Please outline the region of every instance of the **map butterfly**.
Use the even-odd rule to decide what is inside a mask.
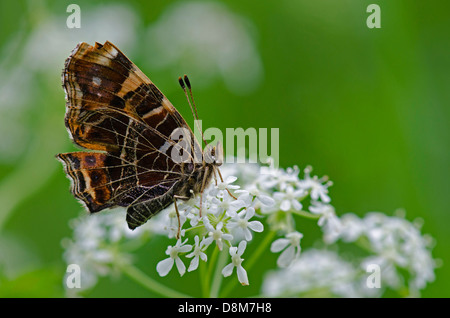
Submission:
[[[118,206],[127,208],[126,220],[130,229],[138,227],[162,210],[174,203],[179,218],[176,199],[187,200],[203,192],[217,171],[220,164],[219,151],[213,146],[206,156],[202,150],[200,161],[189,151],[185,160],[175,160],[171,154],[180,152],[179,145],[180,140],[174,140],[173,133],[181,129],[188,132],[186,140],[190,149],[202,149],[185,120],[169,101],[146,75],[140,70],[115,46],[108,41],[103,44],[97,43],[93,46],[83,42],[77,45],[66,61],[62,75],[62,83],[66,96],[66,107],[65,124],[74,143],[88,151],[61,153],[56,156],[63,164],[65,172],[71,181],[71,191],[76,198],[80,200],[91,213]],[[186,86],[191,90],[187,76],[179,80],[189,102]],[[189,101],[193,114],[194,109]]]

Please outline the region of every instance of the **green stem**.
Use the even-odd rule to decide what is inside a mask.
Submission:
[[[314,214],[306,211],[300,210],[302,211],[289,211],[293,214],[301,216],[306,218],[313,219],[318,219],[323,215],[318,214]]]
[[[211,257],[210,263],[208,269],[207,275],[210,279],[214,267],[215,267],[216,260],[218,255],[220,251],[218,247],[216,247],[215,249],[214,247],[213,253]]]
[[[214,266],[216,262],[217,256],[219,252],[219,250],[216,246],[213,250],[212,254],[208,261],[209,265],[206,264],[202,262],[200,265],[201,265],[200,270],[200,276],[202,291],[202,297],[206,298],[210,296],[211,277]]]
[[[270,231],[263,240],[258,246],[258,247],[253,253],[248,261],[244,266],[244,267],[247,271],[248,272],[258,260],[262,254],[266,251],[268,246],[272,241],[276,234],[276,231]],[[233,280],[228,282],[228,283],[223,289],[220,294],[221,297],[226,297],[232,290],[234,288],[238,285],[236,280]]]
[[[182,293],[172,289],[158,282],[149,276],[133,265],[129,264],[124,264],[119,267],[123,273],[136,282],[147,289],[162,296],[170,298],[190,298],[191,296]]]
[[[276,234],[276,231],[270,231],[266,236],[262,242],[258,245],[258,247],[252,255],[252,256],[248,261],[246,265],[246,269],[250,270],[262,254],[262,253],[266,251],[268,246],[273,240]]]
[[[202,225],[199,225],[185,229],[185,232],[187,232],[201,228],[205,228],[204,227],[203,223]]]
[[[219,258],[216,265],[210,291],[210,297],[213,298],[217,298],[218,296],[223,277],[222,272],[222,270],[228,258],[228,250],[223,250],[220,254]]]
[[[204,262],[199,260],[200,264],[199,265],[199,274],[202,297],[206,298],[209,294],[209,289],[208,291],[209,286],[208,283],[207,272],[206,267],[207,269],[207,264]]]

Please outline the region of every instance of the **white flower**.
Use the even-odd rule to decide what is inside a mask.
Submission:
[[[104,218],[105,226],[109,228],[108,239],[112,242],[118,242],[122,239],[125,238],[129,239],[130,238],[141,236],[145,231],[149,231],[149,226],[142,226],[134,230],[130,230],[126,222],[124,222],[125,214],[120,208],[115,211],[109,211],[108,216],[110,217]]]
[[[81,283],[81,289],[76,291],[72,290],[67,290],[67,292],[75,296],[77,292],[92,288],[97,282],[99,277],[113,274],[121,264],[128,264],[131,260],[131,256],[123,250],[117,248],[125,239],[131,239],[147,231],[148,226],[134,233],[126,227],[125,216],[125,211],[116,208],[108,213],[89,215],[88,216],[84,210],[81,216],[71,221],[70,223],[73,230],[73,239],[66,238],[61,242],[64,249],[64,258],[67,264],[77,264],[82,268]]]
[[[202,241],[200,243],[199,237],[197,234],[194,238],[195,243],[193,252],[189,253],[191,254],[186,255],[187,258],[193,258],[188,269],[189,272],[197,269],[199,264],[199,259],[201,259],[206,262],[207,260],[207,256],[204,252],[211,242],[213,240],[208,240],[208,241],[203,237]]]
[[[211,200],[211,211],[215,214],[220,214],[225,211],[226,211],[227,215],[231,216],[231,217],[236,215],[236,212],[245,207],[246,207],[246,203],[242,200],[236,200],[230,197],[219,198],[213,197]]]
[[[224,182],[219,181],[217,185],[213,185],[215,186],[208,192],[212,196],[223,197],[228,194],[227,188],[228,189],[239,189],[240,187],[241,186],[231,184],[234,183],[237,179],[237,177],[233,176],[227,176]]]
[[[181,260],[178,254],[181,253],[187,253],[192,249],[192,245],[184,245],[187,241],[186,239],[182,244],[181,240],[178,240],[175,246],[168,246],[166,251],[166,255],[169,255],[169,258],[163,260],[158,263],[156,269],[160,276],[166,276],[172,268],[175,263],[179,272],[182,277],[185,272],[186,268],[184,264]]]
[[[319,200],[319,197],[322,202],[327,203],[331,201],[330,197],[328,195],[328,187],[332,185],[332,181],[328,181],[328,177],[323,177],[319,179],[317,176],[311,178],[310,174],[313,168],[309,166],[304,169],[305,176],[304,180],[300,180],[298,184],[300,188],[305,190],[310,191],[310,195],[313,200]],[[323,182],[327,182],[324,185]]]
[[[237,190],[236,189],[235,194],[239,194],[239,195],[238,199],[244,201],[249,206],[256,200],[260,202],[263,206],[271,207],[275,205],[275,200],[269,196],[265,194],[260,190],[258,188],[256,185],[249,185],[245,190],[243,189]]]
[[[363,288],[359,282],[359,276],[361,271],[351,263],[341,258],[336,252],[325,250],[308,249],[292,265],[287,268],[278,269],[270,272],[265,276],[262,286],[263,297],[329,297],[333,296],[344,297],[362,297],[379,296],[380,291],[376,288],[370,290]],[[363,274],[364,279],[368,278],[364,269]]]
[[[364,221],[359,218],[359,217],[352,213],[346,213],[340,217],[341,229],[338,236],[345,242],[352,242],[356,241],[359,237],[365,233],[367,229],[366,228]]]
[[[366,272],[368,267],[375,264],[378,265],[381,271],[380,280],[381,278],[381,284],[385,287],[389,286],[394,289],[400,288],[403,283],[403,279],[399,274],[394,264],[389,260],[381,256],[370,255],[362,260],[360,264],[360,268]]]
[[[270,251],[276,253],[284,250],[278,258],[277,263],[279,267],[287,267],[291,264],[293,260],[299,256],[301,249],[300,245],[300,241],[304,234],[297,232],[291,232],[286,235],[285,238],[281,238],[274,241],[271,246]]]
[[[302,204],[298,201],[301,199],[306,195],[305,191],[302,189],[294,190],[294,188],[290,185],[288,185],[285,190],[285,192],[275,192],[273,196],[279,203],[280,201],[280,209],[283,211],[288,211],[292,208],[298,211],[302,209]]]
[[[418,290],[424,288],[427,283],[435,280],[434,271],[436,265],[435,261],[432,257],[430,249],[430,242],[423,236],[415,225],[402,217],[392,217],[376,212],[366,213],[365,218],[361,219],[352,214],[346,214],[342,216],[341,229],[337,238],[341,238],[344,242],[352,242],[362,236],[367,239],[367,248],[373,255],[366,259],[371,260],[377,260],[378,264],[382,267],[383,273],[382,277],[391,277],[400,276],[398,279],[407,281],[410,294],[415,292],[413,296],[418,294]],[[398,270],[399,268],[408,271],[409,276],[407,280]],[[323,228],[326,236],[329,232],[329,229]],[[394,279],[390,278],[392,284],[395,285]]]
[[[216,228],[213,227],[207,217],[203,217],[203,221],[206,229],[209,231],[207,241],[209,246],[211,240],[217,241],[216,242],[216,244],[220,251],[223,247],[223,240],[230,241],[234,238],[231,234],[226,233],[222,231],[223,226],[223,222],[219,222],[216,226]]]
[[[338,217],[336,216],[334,207],[332,205],[323,203],[318,201],[312,201],[309,209],[312,213],[321,215],[318,221],[318,225],[324,229],[325,233],[325,240],[327,243],[331,243],[335,241],[339,234],[341,230],[341,223]]]
[[[249,241],[253,238],[250,230],[257,232],[262,232],[264,228],[261,222],[257,221],[249,221],[255,214],[255,209],[251,207],[246,210],[247,211],[242,211],[236,215],[230,220],[228,224],[228,228],[237,232],[237,233],[233,235],[235,238],[242,234],[245,238],[245,240]]]
[[[238,279],[242,285],[249,285],[247,273],[245,269],[241,265],[243,260],[241,257],[246,247],[246,241],[241,241],[237,247],[230,247],[229,252],[232,258],[232,262],[224,267],[222,273],[226,278],[232,274],[234,267],[236,267]]]
[[[199,196],[195,196],[195,197],[190,199],[187,201],[182,201],[179,205],[178,203],[178,208],[180,212],[182,211],[186,214],[198,214],[199,198]]]
[[[185,235],[185,230],[181,228],[186,220],[186,217],[184,213],[179,213],[179,221],[176,211],[174,207],[169,211],[168,216],[168,224],[164,227],[166,228],[164,229],[168,231],[168,237],[170,238],[177,237],[179,229],[181,229],[181,230],[179,234],[180,234],[181,237]]]
[[[190,220],[190,225],[194,227],[198,225],[198,223],[201,219],[200,212],[200,196],[198,195],[187,201],[182,202],[178,207],[179,211],[183,213],[186,217],[186,218]],[[212,206],[211,199],[209,195],[209,191],[210,187],[208,187],[205,191],[202,197],[201,207],[202,209],[202,216],[207,214],[210,210]]]
[[[286,169],[286,171],[276,168],[263,166],[260,170],[260,177],[257,183],[264,189],[278,188],[279,190],[284,191],[287,187],[299,183],[298,173],[299,173],[298,167],[290,168]]]

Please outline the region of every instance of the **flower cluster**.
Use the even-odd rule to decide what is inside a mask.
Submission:
[[[344,260],[335,252],[327,250],[310,249],[302,253],[302,256],[289,267],[271,271],[266,276],[262,288],[262,294],[268,297],[290,297],[299,296],[322,297],[360,297],[362,294],[359,289],[361,285],[359,279],[356,279],[359,270],[351,263]]]
[[[123,240],[142,235],[144,228],[134,232],[128,230],[123,222],[125,215],[122,210],[114,210],[109,213],[95,215],[95,217],[85,217],[86,215],[73,220],[70,225],[73,229],[73,239],[66,238],[62,241],[62,245],[65,250],[64,255],[67,264],[78,264],[83,271],[81,278],[81,286],[83,290],[93,287],[97,282],[99,276],[103,276],[117,271],[116,266],[120,264],[131,260],[131,255],[127,254],[119,245]],[[73,290],[68,290],[68,292],[73,292]]]
[[[341,215],[339,232],[324,228],[325,241],[328,245],[328,250],[309,249],[296,261],[288,268],[273,271],[267,274],[262,290],[263,294],[270,297],[315,296],[354,297],[380,297],[387,288],[397,292],[402,296],[411,296],[416,297],[420,295],[420,290],[435,279],[434,273],[437,263],[432,257],[430,249],[433,242],[429,236],[421,236],[419,222],[412,223],[400,216],[387,216],[378,212],[370,212],[363,219],[351,213]],[[337,243],[355,244],[365,251],[360,256],[347,259],[335,252]],[[369,278],[370,268],[374,265],[381,269],[379,288],[371,288],[367,282]]]
[[[339,233],[325,233],[330,243],[339,241],[358,244],[370,254],[361,260],[361,267],[366,267],[367,264],[377,264],[385,270],[383,284],[394,289],[400,289],[406,286],[409,291],[415,295],[429,283],[435,280],[434,271],[438,264],[432,257],[431,252],[434,242],[430,236],[420,234],[421,221],[410,222],[405,219],[402,211],[395,216],[388,216],[379,212],[371,212],[366,214],[364,218],[359,218],[351,213],[344,214],[340,219],[341,228]],[[405,271],[409,275],[404,277]]]
[[[91,253],[97,257],[103,253],[111,254],[110,248],[123,237],[141,236],[145,233],[154,233],[164,235],[172,239],[181,236],[165,250],[167,257],[158,263],[156,269],[160,276],[166,276],[175,266],[180,275],[197,270],[200,261],[208,261],[207,252],[211,248],[228,249],[232,262],[223,268],[222,273],[225,277],[231,275],[236,266],[239,283],[246,285],[250,283],[243,265],[243,256],[247,243],[252,241],[254,234],[264,232],[263,219],[267,217],[269,226],[274,230],[278,230],[282,237],[273,242],[271,251],[276,253],[281,252],[278,261],[279,266],[287,267],[300,253],[300,240],[303,235],[295,230],[294,214],[299,212],[308,213],[304,211],[301,201],[308,198],[312,205],[330,201],[327,194],[330,183],[316,177],[310,177],[311,168],[305,169],[305,178],[300,179],[298,167],[285,170],[272,168],[255,164],[226,164],[220,169],[224,179],[214,180],[203,193],[201,205],[199,196],[178,204],[180,224],[174,206],[167,209],[134,232],[127,230],[122,213],[102,213],[78,220],[74,229],[74,241],[65,241],[67,262],[74,262],[78,256],[90,264],[85,268],[102,269],[97,271],[101,275],[105,273],[106,263],[111,262],[113,256],[97,258],[81,257],[80,253],[89,253],[90,249],[78,247],[86,245],[91,246],[93,251],[102,251],[102,253]],[[315,209],[314,213],[324,217],[326,213]],[[87,230],[90,234],[84,235]]]
[[[247,285],[249,280],[246,272],[241,263],[246,244],[252,240],[254,233],[263,232],[264,226],[258,219],[267,218],[269,226],[274,230],[278,230],[282,237],[274,241],[270,250],[276,253],[281,252],[277,264],[281,267],[288,267],[300,254],[300,241],[303,235],[295,230],[294,217],[296,213],[305,213],[313,217],[317,217],[321,226],[333,224],[337,218],[332,210],[327,204],[330,200],[328,194],[328,188],[331,184],[326,178],[310,177],[311,167],[305,168],[305,176],[302,180],[299,176],[300,170],[296,167],[285,170],[263,166],[247,164],[226,165],[221,169],[224,179],[211,184],[204,192],[203,197],[201,216],[199,196],[180,206],[179,211],[182,220],[190,220],[190,224],[185,228],[186,223],[182,222],[181,238],[173,246],[169,246],[166,252],[168,258],[160,262],[157,267],[157,272],[164,277],[172,268],[175,263],[180,274],[184,275],[186,267],[181,259],[184,254],[186,258],[191,258],[195,255],[203,255],[202,260],[207,261],[206,251],[212,243],[220,250],[227,246],[233,261],[222,270],[224,276],[231,275],[233,266],[237,267],[238,280],[242,285]],[[172,238],[177,231],[176,213],[169,213],[173,218],[171,230],[168,234]],[[195,231],[195,245],[188,244],[189,239],[183,239],[189,231]],[[188,271],[197,270],[199,257],[191,259]],[[310,211],[303,211],[302,203],[306,198],[310,202]],[[246,180],[245,175],[251,175],[255,177]]]
[[[152,235],[164,235],[171,241],[165,250],[166,257],[157,262],[156,272],[163,277],[176,270],[181,276],[199,269],[202,262],[210,262],[218,268],[214,271],[223,277],[231,276],[235,271],[238,281],[243,285],[249,285],[248,269],[262,253],[270,252],[279,254],[276,263],[280,269],[267,275],[262,290],[263,295],[272,296],[296,295],[309,292],[313,288],[326,289],[330,295],[347,297],[380,295],[381,291],[367,289],[363,283],[367,276],[365,265],[376,263],[383,269],[383,286],[400,289],[403,281],[402,272],[409,272],[409,289],[419,290],[434,279],[435,262],[432,258],[428,239],[421,234],[419,229],[401,217],[389,217],[379,213],[369,213],[363,220],[350,213],[338,218],[327,191],[332,184],[326,177],[311,176],[312,168],[308,166],[302,171],[297,167],[281,169],[255,164],[232,164],[222,165],[220,178],[212,181],[201,196],[178,203],[178,216],[174,206],[168,208],[134,231],[130,231],[126,226],[124,212],[101,213],[79,219],[74,222],[74,239],[63,242],[66,248],[65,257],[68,263],[83,264],[89,286],[95,285],[96,277],[113,272],[122,264],[132,262],[132,254],[127,252],[126,246],[140,246],[129,242],[143,242]],[[312,249],[302,252],[301,241],[303,237],[296,225],[302,217],[316,220],[324,235],[323,244],[330,246],[340,242],[364,245],[369,254],[349,262],[334,252]],[[259,245],[257,255],[247,255],[247,246],[259,235],[265,236],[264,245]],[[216,258],[211,256],[221,252],[224,258],[221,263]]]

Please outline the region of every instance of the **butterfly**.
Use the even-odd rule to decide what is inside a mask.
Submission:
[[[203,150],[185,120],[170,102],[144,73],[140,70],[115,46],[108,41],[103,44],[97,43],[93,46],[83,42],[77,45],[65,62],[62,74],[62,84],[66,97],[65,125],[73,142],[88,151],[71,152],[58,154],[57,158],[62,162],[66,174],[71,181],[71,192],[92,213],[118,206],[127,208],[126,220],[129,228],[134,229],[145,223],[154,215],[174,203],[179,222],[177,199],[188,200],[203,192],[210,182],[221,164],[220,155],[220,146]],[[189,80],[186,75],[183,80],[180,76],[179,81],[185,93],[193,114],[197,114]],[[186,86],[189,88],[192,105],[187,93]]]

